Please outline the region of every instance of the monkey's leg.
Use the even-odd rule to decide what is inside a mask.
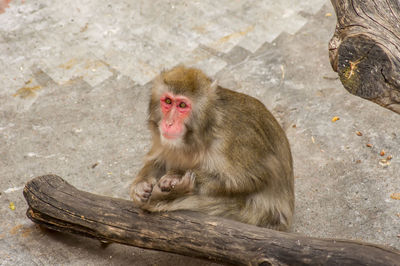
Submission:
[[[239,214],[240,204],[238,204],[238,199],[234,198],[222,197],[214,197],[206,195],[199,195],[194,192],[192,194],[188,194],[178,197],[174,199],[168,199],[156,201],[153,202],[151,197],[148,204],[145,205],[144,208],[152,212],[167,211],[186,210],[197,211],[213,215],[225,217],[230,219],[239,220]]]

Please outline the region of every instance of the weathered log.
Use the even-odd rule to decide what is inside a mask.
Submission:
[[[376,103],[395,112],[400,114],[400,5],[400,1],[396,0],[331,0],[337,16],[337,23],[335,32],[329,44],[329,55],[331,64],[334,71],[338,72],[341,82],[348,91],[353,94]]]
[[[400,259],[400,253],[396,250],[362,242],[328,239],[320,239],[301,236],[297,234],[280,232],[194,212],[182,211],[163,213],[149,213],[133,207],[130,201],[91,194],[77,189],[66,182],[62,178],[55,175],[47,175],[35,178],[27,183],[24,189],[24,195],[29,206],[27,214],[32,221],[57,231],[73,233],[106,241],[120,243],[145,248],[165,251],[227,263],[238,265],[383,265],[399,265]]]

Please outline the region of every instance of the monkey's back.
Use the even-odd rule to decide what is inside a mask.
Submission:
[[[220,87],[216,91],[218,96],[216,106],[223,115],[219,127],[223,127],[225,132],[228,132],[234,143],[239,144],[247,144],[254,148],[261,155],[265,152],[272,152],[280,158],[288,161],[292,166],[292,160],[289,143],[283,130],[278,122],[265,106],[265,105],[255,98],[245,94]],[[241,147],[246,149],[249,147]]]
[[[247,197],[238,219],[246,222],[280,230],[287,230],[291,223],[294,210],[294,186],[293,163],[289,143],[283,130],[275,118],[260,101],[250,96],[219,87],[216,91],[217,97],[216,105],[222,115],[218,126],[224,134],[223,145],[224,153],[228,161],[233,162],[229,175],[240,183],[249,186],[253,183],[259,183],[263,184]]]

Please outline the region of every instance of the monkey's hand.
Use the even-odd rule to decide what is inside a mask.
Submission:
[[[135,205],[140,207],[141,206],[148,202],[149,199],[152,193],[154,185],[152,182],[145,181],[141,181],[141,182],[131,184],[131,188],[130,195]]]
[[[195,174],[191,171],[187,171],[183,176],[174,174],[167,174],[162,177],[154,188],[151,196],[151,200],[158,200],[173,199],[183,195],[188,194],[192,192],[194,188]]]

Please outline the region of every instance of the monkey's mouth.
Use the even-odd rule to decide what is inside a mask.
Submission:
[[[183,134],[176,134],[164,132],[162,134],[164,138],[172,140],[180,138],[182,135]]]

